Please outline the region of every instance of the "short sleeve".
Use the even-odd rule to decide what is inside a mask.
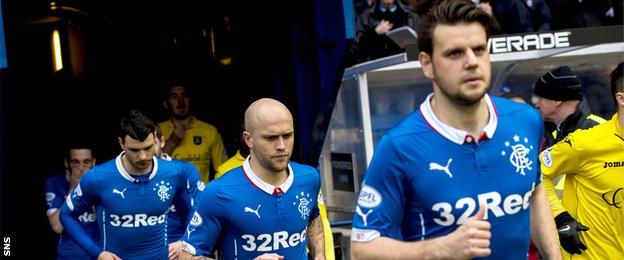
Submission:
[[[383,236],[401,240],[401,235],[400,224],[404,210],[403,206],[406,199],[406,192],[408,181],[406,181],[401,157],[390,137],[386,135],[381,139],[375,152],[368,170],[365,175],[358,199],[358,203],[356,207],[356,213],[354,216],[352,234],[352,240],[360,242],[368,242],[378,237]]]

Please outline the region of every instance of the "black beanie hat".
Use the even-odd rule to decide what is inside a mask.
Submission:
[[[581,82],[577,77],[570,69],[570,68],[564,65],[552,70],[538,78],[535,84],[534,93],[536,95],[547,99],[560,101],[575,100],[581,100],[582,98]]]

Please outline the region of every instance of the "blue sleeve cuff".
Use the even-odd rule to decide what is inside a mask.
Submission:
[[[62,205],[59,217],[61,223],[65,231],[92,257],[97,258],[103,251],[93,240],[83,228],[79,221],[71,215],[70,211],[66,205]]]

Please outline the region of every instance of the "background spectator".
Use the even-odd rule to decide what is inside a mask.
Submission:
[[[408,26],[415,30],[418,23],[418,15],[413,11],[411,7],[403,4],[399,1],[391,0],[377,0],[372,6],[364,11],[357,19],[355,44],[353,46],[351,53],[353,56],[352,63],[360,63],[365,61],[372,60],[404,52],[401,48],[388,37],[384,33],[403,26]]]
[[[545,122],[555,123],[556,129],[545,129],[548,131],[545,136],[547,141],[544,147],[548,147],[557,142],[564,139],[567,135],[577,129],[586,129],[605,121],[604,119],[592,114],[587,103],[583,97],[581,86],[581,82],[576,75],[570,68],[564,65],[547,72],[538,79],[535,84],[533,102],[535,106],[540,112]]]
[[[78,143],[68,144],[66,152],[66,157],[64,161],[65,171],[61,174],[49,178],[46,182],[45,189],[45,193],[47,208],[46,214],[50,223],[52,230],[60,235],[57,245],[57,260],[70,259],[91,259],[89,255],[84,251],[64,229],[59,219],[60,209],[64,202],[66,197],[76,186],[85,172],[94,167],[96,162],[92,148],[88,145]],[[87,209],[78,220],[92,240],[99,241],[99,233],[93,209]]]
[[[617,11],[621,19],[615,22],[622,25],[621,14],[622,13],[621,6],[621,0],[619,4],[620,8],[621,9],[616,11],[613,5],[613,2],[618,2],[618,0],[613,1],[611,0],[545,0],[550,8],[552,13],[553,23],[553,30],[574,28],[602,26],[606,22],[614,21],[615,14]]]
[[[199,120],[190,113],[191,98],[191,94],[188,88],[181,82],[171,82],[166,85],[166,95],[162,105],[171,113],[170,119],[159,124],[164,136],[167,137],[163,152],[169,154],[175,159],[187,161],[195,165],[200,173],[203,182],[207,183],[212,179],[217,167],[227,160],[227,155],[224,148],[223,142],[217,128],[210,124]]]
[[[542,0],[499,0],[493,2],[492,10],[500,25],[501,33],[506,34],[521,33],[539,31],[547,31],[551,30],[551,14],[548,5]]]

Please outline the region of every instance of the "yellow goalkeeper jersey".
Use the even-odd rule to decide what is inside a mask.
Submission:
[[[211,166],[216,172],[216,168],[224,162],[227,158],[222,139],[216,127],[192,117],[190,120],[190,126],[186,131],[183,139],[170,155],[174,158],[192,163],[196,166],[201,176],[202,181],[207,184],[209,180],[209,175]],[[158,124],[165,138],[169,138],[175,128],[171,119]]]
[[[587,130],[578,130],[570,134],[567,138],[544,151],[540,157],[543,183],[554,216],[566,211],[580,223],[588,227],[588,231],[580,232],[581,239],[588,249],[580,255],[571,255],[562,249],[564,259],[624,259],[624,131],[618,123],[617,113],[608,121]],[[552,181],[553,177],[567,173],[564,185],[564,192],[561,201],[557,196]]]
[[[238,150],[235,155],[230,158],[219,166],[218,167],[215,175],[215,179],[219,178],[225,173],[231,170],[232,169],[239,167],[242,165],[246,158],[241,155],[240,150]]]

